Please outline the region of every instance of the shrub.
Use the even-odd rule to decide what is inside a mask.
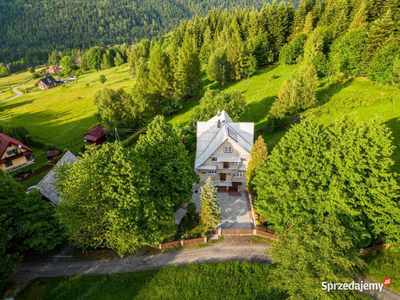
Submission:
[[[187,209],[189,214],[192,215],[195,213],[196,209],[196,204],[192,202],[190,202],[189,204],[188,202]]]

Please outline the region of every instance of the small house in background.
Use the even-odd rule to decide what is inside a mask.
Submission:
[[[106,140],[106,134],[104,131],[103,127],[100,125],[88,132],[84,137],[85,142],[95,145],[99,145],[104,143]]]
[[[35,162],[30,155],[34,152],[32,150],[19,141],[12,138],[4,134],[0,133],[0,167],[5,173],[10,172]]]
[[[54,65],[52,66],[51,66],[44,71],[48,73],[52,74],[55,73],[56,73],[61,71],[61,67]]]
[[[47,159],[50,160],[51,160],[57,156],[61,154],[61,152],[57,150],[53,150],[46,153],[46,155]]]
[[[36,68],[36,64],[29,64],[26,68],[26,70],[29,70],[31,68]]]
[[[38,87],[43,90],[46,90],[54,87],[60,84],[60,82],[55,79],[51,76],[49,76],[44,78],[43,78],[38,81]]]
[[[36,187],[44,197],[45,198],[53,203],[58,206],[60,201],[59,191],[57,190],[56,185],[58,181],[56,174],[56,168],[64,164],[71,165],[80,160],[71,152],[67,151],[64,156],[60,159],[54,168],[40,181]]]

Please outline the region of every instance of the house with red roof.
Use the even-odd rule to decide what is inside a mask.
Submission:
[[[48,73],[52,74],[55,73],[56,73],[61,71],[61,67],[54,65],[52,66],[51,66],[44,71]]]
[[[99,145],[105,142],[106,140],[106,134],[102,126],[97,126],[97,127],[88,132],[84,137],[85,142],[96,145]]]
[[[31,155],[33,152],[32,150],[19,141],[8,136],[4,134],[0,133],[0,168],[5,172],[10,172],[30,164],[35,163]]]

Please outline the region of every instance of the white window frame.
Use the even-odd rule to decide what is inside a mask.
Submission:
[[[217,173],[217,171],[209,171],[209,173],[208,171],[209,175],[216,175]]]
[[[243,178],[244,174],[244,172],[239,172],[233,175],[235,176],[233,177],[238,178]]]
[[[233,150],[232,146],[224,146],[224,153],[232,153],[233,151]]]
[[[213,163],[217,163],[217,158],[216,157],[212,157],[211,160]]]

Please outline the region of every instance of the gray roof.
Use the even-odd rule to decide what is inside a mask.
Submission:
[[[54,203],[54,204],[59,205],[60,198],[59,193],[55,186],[58,181],[56,177],[55,169],[63,164],[73,164],[79,160],[71,151],[67,151],[65,155],[61,158],[53,169],[41,180],[37,186],[37,189],[39,189],[41,194]]]
[[[226,112],[222,111],[220,114],[215,116],[207,122],[197,122],[197,135],[196,152],[195,169],[202,165],[226,140],[230,140],[234,144],[243,149],[243,150],[249,154],[253,145],[254,135],[254,122],[233,122]],[[218,128],[218,119],[220,123],[220,128]]]

